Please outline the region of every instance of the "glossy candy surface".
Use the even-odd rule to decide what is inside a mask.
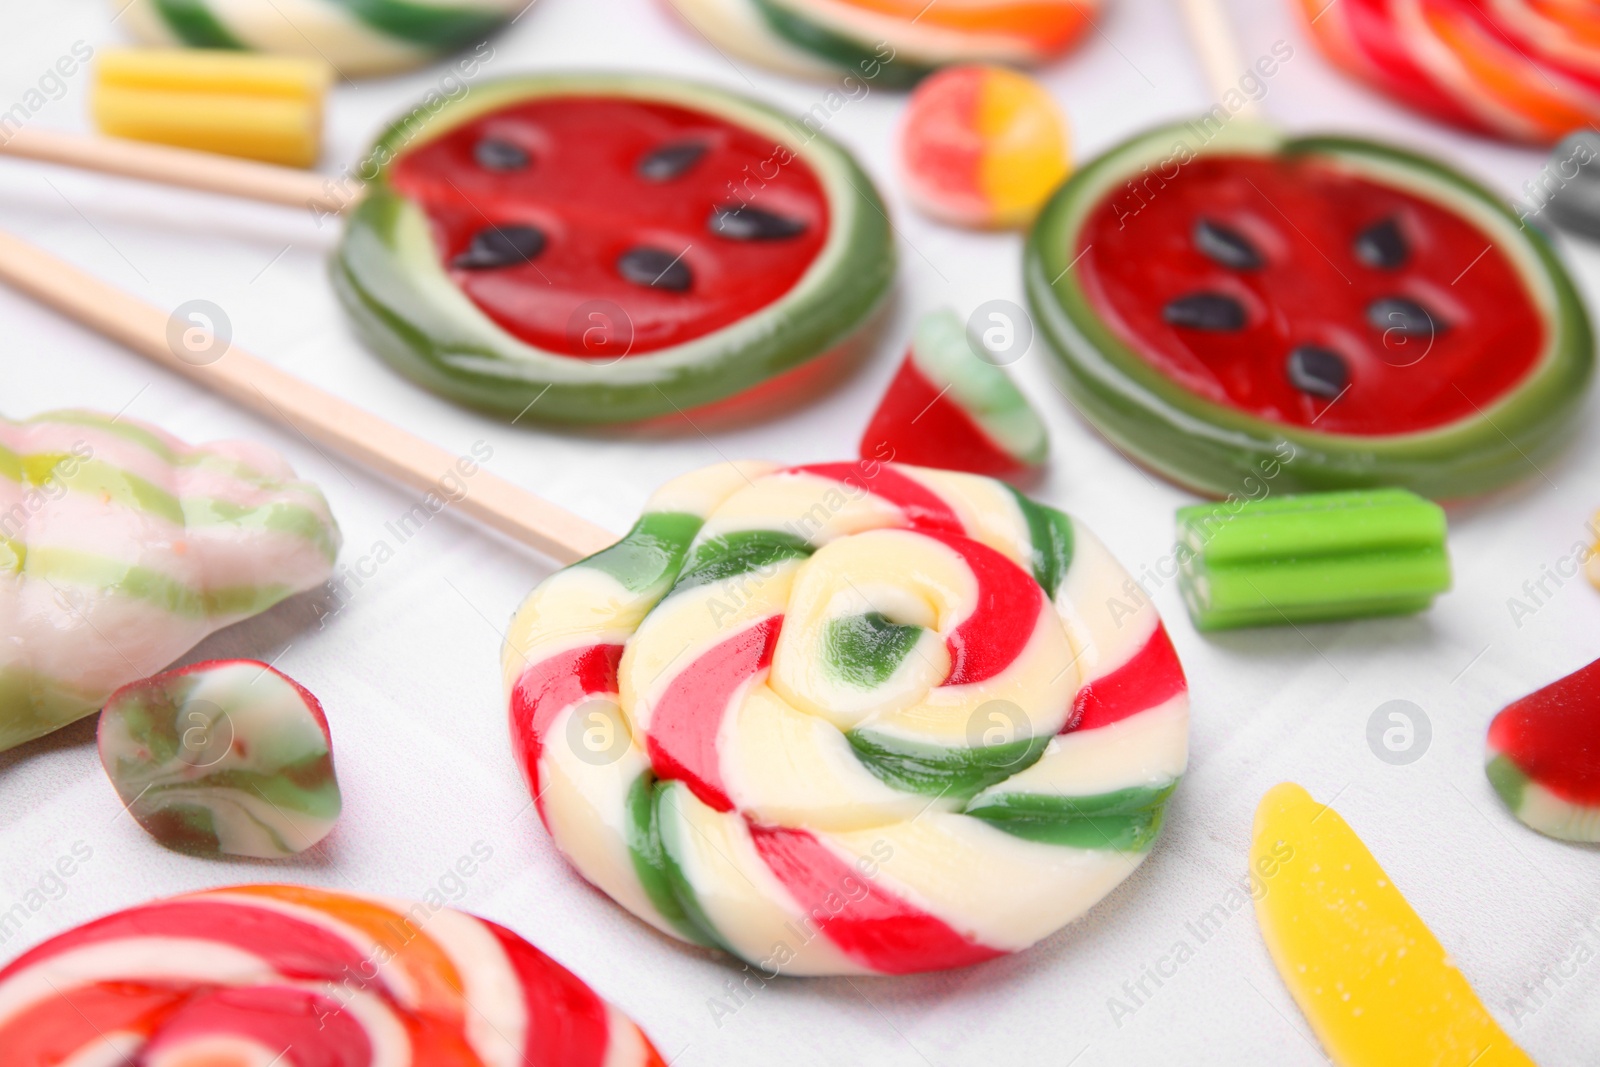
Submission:
[[[833,80],[844,70],[866,84],[889,88],[910,86],[939,66],[964,62],[991,62],[1025,66],[1041,63],[1062,54],[1082,37],[1101,7],[1099,0],[947,0],[932,4],[924,0],[675,0],[672,9],[715,46],[779,70]]]
[[[865,461],[891,458],[897,462],[1002,477],[1020,475],[1039,467],[1047,457],[1049,442],[1044,424],[1003,368],[988,361],[970,341],[959,319],[949,309],[925,315],[919,324],[909,352],[860,440],[859,455]]]
[[[267,664],[249,660],[202,662],[125,686],[109,699],[99,718],[98,745],[102,764],[133,819],[165,846],[194,854],[281,858],[309,849],[331,832],[342,803],[334,772],[328,723],[319,702],[311,693]]]
[[[1192,122],[1138,136],[1080,169],[1047,205],[1029,239],[1025,281],[1041,335],[1057,357],[1073,402],[1117,447],[1175,480],[1211,494],[1246,496],[1271,468],[1275,491],[1301,492],[1389,485],[1441,500],[1473,495],[1536,474],[1536,464],[1566,443],[1593,372],[1592,338],[1582,302],[1545,240],[1485,190],[1435,162],[1378,144],[1336,137],[1288,138],[1272,129],[1236,122],[1214,131]]]
[[[1000,66],[963,66],[945,69],[923,81],[911,96],[900,135],[900,162],[910,200],[925,213],[956,225],[977,228],[1025,227],[1071,168],[1067,121],[1045,88],[1031,77]]]
[[[1424,611],[1451,583],[1446,517],[1440,506],[1402,490],[1379,490],[1269,497],[1261,500],[1197,505],[1178,509],[1179,583],[1192,620],[1202,630],[1326,621]]]
[[[905,973],[961,966],[1025,948],[1083,913],[1135,869],[1158,835],[1166,802],[1187,762],[1187,684],[1157,613],[1100,543],[1077,522],[985,477],[855,461],[798,468],[746,461],[703,469],[663,486],[622,542],[542,582],[518,610],[503,658],[514,748],[551,836],[586,878],[657,929],[784,974]]]
[[[1550,0],[1356,0],[1331,4],[1318,0],[1298,0],[1313,36],[1326,56],[1347,72],[1415,110],[1460,127],[1513,141],[1549,144],[1600,119],[1600,11],[1590,4]]]
[[[1250,860],[1264,888],[1256,900],[1256,916],[1264,940],[1281,977],[1333,1063],[1341,1067],[1532,1067],[1532,1062],[1491,1017],[1445,949],[1338,811],[1317,802],[1300,786],[1285,782],[1266,792],[1255,814]]]
[[[422,65],[440,54],[480,42],[530,5],[533,0],[295,0],[292,4],[279,0],[114,0],[110,5],[119,25],[143,43],[159,46],[275,52],[321,59],[331,64],[345,77],[388,73]]]
[[[870,180],[839,145],[750,100],[695,83],[635,75],[558,75],[487,83],[432,116],[424,110],[394,125],[374,149],[381,168],[351,220],[333,268],[336,289],[369,344],[404,373],[458,401],[531,419],[561,422],[622,422],[672,415],[744,394],[785,375],[818,372],[851,353],[859,334],[888,293],[895,266],[888,224]]]
[[[1487,771],[1491,784],[1514,815],[1531,828],[1555,838],[1589,843],[1600,842],[1600,661],[1596,661],[1508,706],[1497,715],[1488,729]]]
[[[439,892],[414,903],[289,885],[242,885],[158,900],[89,922],[25,952],[0,971],[0,1043],[7,1067],[134,1063],[149,1067],[659,1067],[665,1063],[637,1027],[567,970],[510,930],[444,906]],[[463,863],[485,860],[482,842]]]
[[[321,491],[295,474],[279,455],[263,447],[239,441],[192,446],[132,418],[66,410],[16,422],[0,419],[0,626],[11,639],[0,644],[0,749],[9,748],[97,711],[116,688],[160,671],[208,635],[326,581],[341,540]]]

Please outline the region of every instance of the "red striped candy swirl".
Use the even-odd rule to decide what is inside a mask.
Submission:
[[[98,919],[33,948],[0,971],[0,1056],[6,1067],[123,1067],[554,1067],[658,1065],[664,1063],[638,1028],[559,964],[504,927],[449,909],[286,885],[245,885],[159,900]]]
[[[773,974],[904,973],[966,965],[1029,946],[1087,910],[1136,868],[1158,834],[1166,801],[1186,765],[1187,684],[1150,600],[1085,527],[989,478],[870,462],[786,468],[760,463],[721,464],[665,485],[623,541],[541,583],[519,610],[504,653],[513,742],[548,830],[583,875],[643,919],[679,938],[727,951]]]

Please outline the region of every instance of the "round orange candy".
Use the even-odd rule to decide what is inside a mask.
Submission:
[[[900,142],[901,163],[910,199],[922,212],[955,225],[977,228],[1013,228],[1027,226],[1047,197],[1071,171],[1067,119],[1045,88],[1035,80],[1008,67],[967,65],[944,69],[920,83],[910,100]]]

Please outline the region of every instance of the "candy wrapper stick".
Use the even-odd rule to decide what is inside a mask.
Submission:
[[[1178,541],[1184,550],[1179,579],[1192,619],[1201,630],[1410,613],[1423,610],[1451,584],[1445,541],[1447,524],[1441,507],[1400,489],[1279,497],[1256,502],[1196,505],[1178,511]]]
[[[0,233],[0,280],[157,363],[223,395],[249,409],[408,488],[443,495],[442,480],[456,472],[462,459],[338,398],[320,390],[194,326],[182,334],[186,347],[168,340],[173,320],[168,314],[8,234]],[[484,470],[471,476],[467,493],[451,503],[456,510],[561,562],[573,562],[613,543],[614,535]]]

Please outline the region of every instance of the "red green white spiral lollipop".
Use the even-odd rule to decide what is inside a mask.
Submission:
[[[1082,914],[1135,869],[1157,837],[1166,803],[1187,762],[1187,685],[1154,608],[1119,609],[1127,574],[1083,525],[987,477],[866,462],[788,468],[746,461],[703,469],[665,485],[623,541],[541,583],[519,610],[504,655],[514,747],[554,840],[587,879],[660,930],[786,974],[907,973],[966,965],[1025,948]]]

